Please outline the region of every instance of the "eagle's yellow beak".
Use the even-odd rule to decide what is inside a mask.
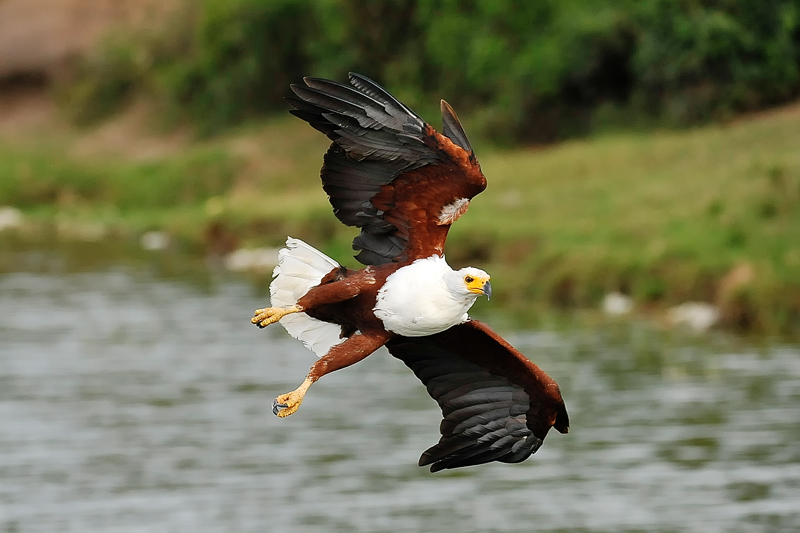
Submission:
[[[490,298],[492,293],[492,288],[488,277],[480,277],[466,276],[465,282],[469,292],[484,295]]]

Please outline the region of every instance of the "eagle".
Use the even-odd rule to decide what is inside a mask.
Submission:
[[[361,230],[352,243],[363,269],[351,270],[300,240],[289,237],[280,253],[270,287],[271,307],[256,310],[251,322],[261,328],[277,322],[318,356],[300,387],[275,399],[272,411],[281,418],[296,412],[310,386],[326,374],[359,362],[382,346],[411,369],[443,411],[440,442],[423,453],[418,464],[436,471],[496,461],[511,463],[524,461],[540,447],[551,426],[565,434],[569,426],[568,415],[557,383],[483,323],[469,318],[468,311],[479,296],[491,297],[490,275],[472,266],[454,271],[445,260],[444,247],[449,227],[466,212],[471,200],[486,188],[486,180],[463,128],[452,106],[441,100],[442,134],[436,131],[412,110],[366,76],[349,73],[349,85],[315,77],[304,78],[304,84],[292,84],[291,112],[334,141],[324,156],[321,174],[322,186],[340,222]]]

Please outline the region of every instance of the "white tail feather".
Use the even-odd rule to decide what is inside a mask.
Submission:
[[[341,268],[337,262],[300,240],[289,237],[286,242],[286,247],[280,250],[278,256],[278,266],[274,268],[273,280],[270,286],[271,302],[272,307],[291,307],[313,287],[319,284],[323,277],[335,268]],[[303,342],[306,347],[320,357],[326,354],[334,346],[342,342],[340,326],[315,319],[303,312],[284,316],[279,322],[291,336]]]

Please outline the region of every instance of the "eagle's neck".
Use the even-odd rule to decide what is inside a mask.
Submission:
[[[389,276],[378,294],[374,311],[375,315],[383,321],[385,329],[394,333],[411,337],[425,336],[437,333],[468,320],[467,312],[476,300],[477,295],[459,289],[460,276],[448,265],[443,257],[435,255],[414,262],[399,269]]]

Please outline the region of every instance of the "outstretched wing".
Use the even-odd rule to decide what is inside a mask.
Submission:
[[[473,320],[431,336],[414,338],[398,337],[386,344],[390,353],[405,363],[425,385],[429,393],[439,404],[444,418],[440,427],[441,436],[440,442],[423,453],[419,462],[420,466],[431,465],[431,472],[495,461],[511,463],[524,461],[539,448],[551,427],[566,434],[569,424],[568,415],[557,384],[544,372],[482,323]]]
[[[351,86],[320,78],[304,78],[305,85],[291,85],[296,97],[286,98],[296,109],[291,112],[325,134],[334,142],[325,155],[321,178],[337,218],[346,225],[362,229],[352,244],[358,251],[357,259],[365,265],[407,261],[442,253],[449,226],[466,210],[470,199],[485,189],[486,183],[468,140],[455,113],[447,103],[442,101],[443,135],[439,134],[419,116],[370,79],[352,72],[349,77]]]

